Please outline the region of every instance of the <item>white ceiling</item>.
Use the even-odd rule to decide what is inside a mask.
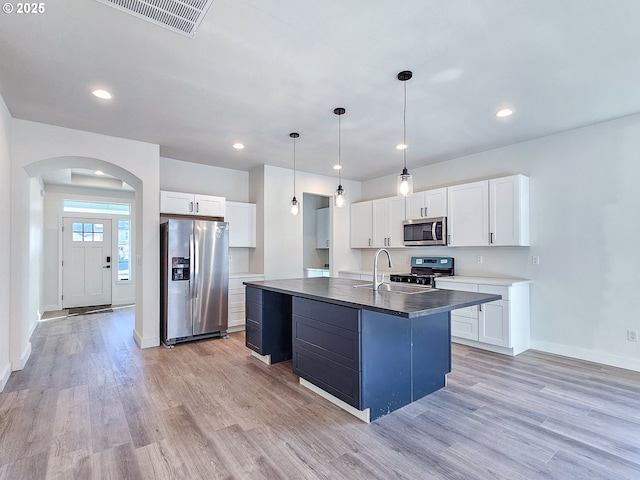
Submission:
[[[318,3],[287,0],[215,0],[193,39],[180,35],[92,0],[61,0],[45,3],[44,14],[0,14],[0,91],[13,117],[160,144],[161,156],[243,170],[262,164],[292,168],[292,131],[298,131],[297,162],[299,170],[335,176],[332,166],[337,160],[338,120],[332,110],[339,105],[347,109],[342,119],[342,149],[343,177],[359,181],[401,171],[403,154],[394,148],[402,139],[402,83],[395,77],[400,70],[411,69],[415,75],[407,84],[407,160],[410,168],[640,112],[640,2],[636,0],[401,0],[326,0]],[[115,95],[111,102],[100,101],[88,94],[94,87],[105,87]],[[504,105],[514,106],[518,113],[509,119],[497,120],[493,113]],[[247,146],[242,152],[230,148],[238,140]]]

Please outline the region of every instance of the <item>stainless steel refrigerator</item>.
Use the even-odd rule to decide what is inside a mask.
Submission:
[[[228,286],[229,268],[228,245],[228,223],[225,222],[171,218],[160,224],[161,288],[161,340],[168,346],[180,342],[215,336],[225,336],[228,324]]]

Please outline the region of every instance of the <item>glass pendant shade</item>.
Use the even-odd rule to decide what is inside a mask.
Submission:
[[[295,196],[294,196],[291,201],[291,214],[295,216],[298,215],[299,211],[299,203],[296,198]]]
[[[403,168],[402,172],[397,178],[397,191],[399,195],[406,196],[413,193],[413,179],[411,175],[406,168]]]
[[[345,207],[346,203],[346,193],[342,187],[342,185],[339,185],[334,194],[334,205],[339,208]]]

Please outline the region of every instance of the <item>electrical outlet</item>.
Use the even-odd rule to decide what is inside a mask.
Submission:
[[[482,255],[478,255],[477,258],[477,262],[478,264],[482,264],[483,262],[483,257]]]
[[[637,342],[638,342],[638,330],[633,330],[629,329],[628,331],[627,329],[627,337],[628,341]]]
[[[538,256],[532,256],[532,264],[538,266],[536,265],[540,265],[540,257]]]

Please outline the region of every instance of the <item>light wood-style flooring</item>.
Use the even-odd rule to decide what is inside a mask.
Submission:
[[[268,367],[252,357],[244,345],[244,335],[236,332],[229,340],[215,339],[180,345],[173,349],[156,348],[140,350],[132,339],[133,307],[112,312],[41,322],[32,338],[33,352],[24,370],[13,373],[0,399],[0,480],[47,479],[373,479],[640,479],[640,373],[530,351],[513,358],[455,345],[452,370],[447,387],[367,426],[299,385],[289,362]]]

